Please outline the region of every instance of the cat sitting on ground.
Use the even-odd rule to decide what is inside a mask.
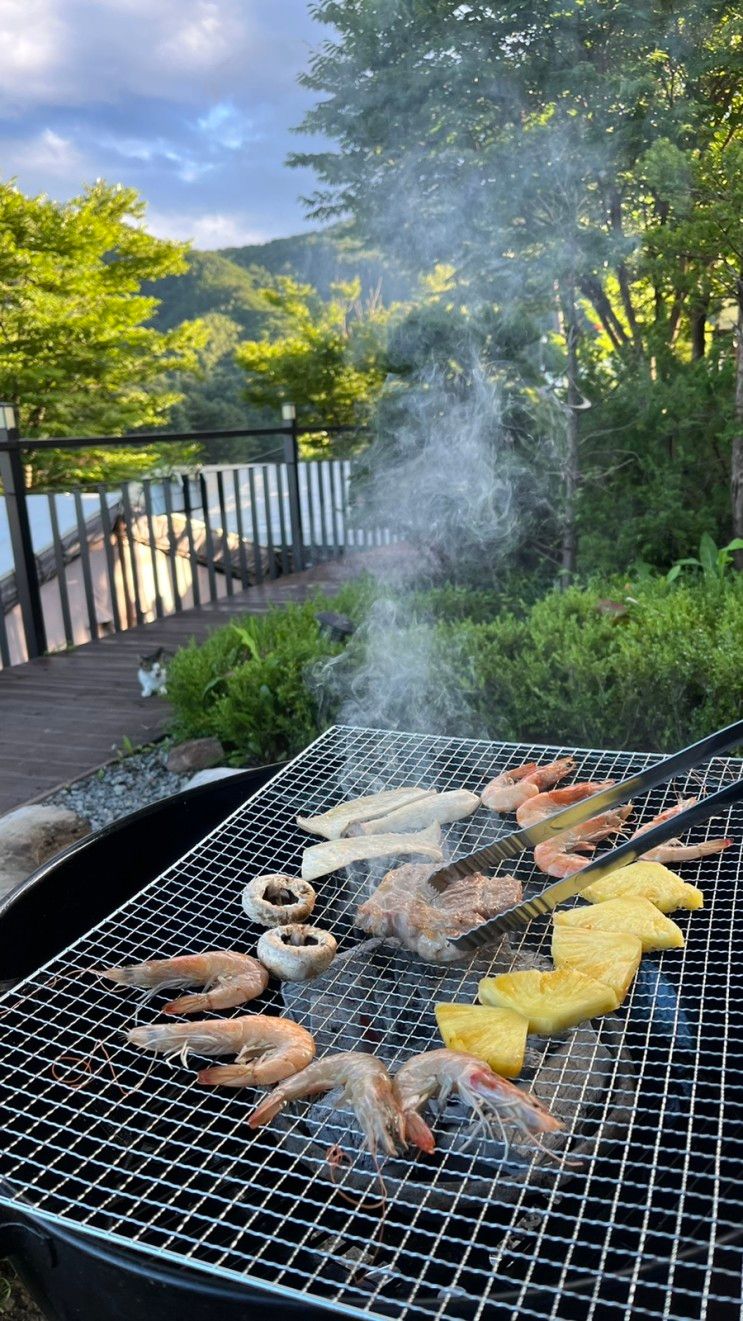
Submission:
[[[137,676],[142,689],[142,696],[146,698],[154,695],[165,696],[167,692],[167,659],[171,654],[161,647],[151,654],[139,657],[139,665]]]

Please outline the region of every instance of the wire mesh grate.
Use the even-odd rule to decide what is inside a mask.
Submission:
[[[297,871],[308,837],[294,825],[295,814],[321,811],[347,797],[405,783],[477,790],[506,766],[572,754],[579,760],[575,778],[619,778],[642,769],[654,759],[643,754],[492,743],[338,727],[329,731],[157,881],[3,998],[2,1021],[0,1200],[155,1255],[347,1314],[387,1317],[521,1316],[539,1318],[714,1318],[740,1298],[741,1018],[734,977],[743,942],[739,888],[742,812],[699,828],[700,836],[733,835],[733,848],[679,869],[704,889],[705,907],[692,915],[675,915],[687,937],[685,949],[646,957],[624,1008],[602,1020],[562,1058],[535,1038],[556,1092],[572,1097],[594,1136],[593,1156],[534,1184],[504,1164],[484,1177],[478,1153],[410,1158],[387,1185],[372,1175],[367,1191],[328,1178],[327,1149],[348,1142],[350,1119],[341,1109],[320,1133],[305,1102],[283,1126],[250,1131],[244,1122],[257,1093],[212,1090],[194,1085],[192,1068],[148,1062],[123,1041],[128,1026],[159,1018],[162,996],[143,1003],[136,992],[107,989],[91,969],[205,948],[253,948],[259,931],[247,922],[239,902],[244,882],[261,871]],[[339,959],[333,1013],[365,1014],[395,1059],[439,1044],[432,1004],[423,1014],[393,950],[385,950],[348,981]],[[343,951],[364,939],[352,926],[356,903],[366,895],[366,873],[359,867],[341,885],[337,874],[320,880],[314,920],[333,929]],[[636,806],[635,820],[646,820],[686,792],[700,792],[740,773],[740,762],[718,758],[685,780],[655,790]],[[469,852],[510,829],[513,823],[482,810],[447,830],[451,856]],[[541,919],[512,941],[513,953],[549,954],[549,923]],[[447,969],[446,998],[462,997],[468,964]],[[513,868],[532,894],[546,882],[525,857]],[[284,1008],[276,986],[249,1007],[277,1013]],[[600,1061],[604,1093],[587,1095]],[[381,976],[386,1010],[379,1016]]]

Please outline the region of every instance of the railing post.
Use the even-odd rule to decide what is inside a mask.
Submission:
[[[282,406],[282,418],[288,425],[288,432],[284,441],[284,456],[287,472],[292,544],[292,568],[294,572],[304,570],[304,546],[299,479],[299,470],[298,433],[295,404],[285,402]]]
[[[12,405],[0,403],[0,479],[4,490],[18,596],[29,658],[39,657],[46,652],[47,646],[40,587],[28,513],[20,439],[16,424],[15,410]]]

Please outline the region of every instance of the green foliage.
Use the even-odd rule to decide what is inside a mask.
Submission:
[[[264,302],[271,315],[263,339],[245,342],[237,349],[236,358],[246,375],[245,398],[255,407],[279,411],[282,401],[289,400],[299,404],[302,425],[354,426],[365,422],[384,379],[383,342],[392,311],[361,301],[360,281],[334,285],[331,300],[323,302],[312,287],[283,276],[277,278],[275,287],[264,290]],[[303,439],[304,452],[321,452],[328,444],[328,436],[319,430],[316,436]],[[354,445],[351,437],[344,447],[334,441],[333,453],[346,452]]]
[[[734,438],[735,350],[729,307],[740,295],[743,254],[741,11],[731,0],[682,0],[677,4],[591,0],[568,6],[522,0],[508,5],[318,0],[312,12],[333,34],[317,48],[302,83],[319,97],[303,127],[330,140],[330,147],[294,156],[294,163],[315,168],[321,185],[310,202],[312,215],[321,220],[350,215],[355,232],[419,273],[443,261],[479,348],[483,307],[491,304],[504,324],[536,321],[546,345],[536,382],[529,353],[501,346],[527,421],[535,397],[554,406],[549,433],[555,442],[545,453],[539,421],[532,427],[534,472],[551,471],[554,514],[563,531],[545,550],[573,568],[573,530],[580,532],[578,569],[609,572],[642,557],[662,567],[692,550],[705,528],[729,537],[730,441]],[[446,353],[444,339],[429,339],[431,353]],[[491,371],[498,356],[484,351]]]
[[[339,225],[320,233],[312,233],[216,252],[191,252],[187,272],[146,285],[144,291],[160,300],[154,323],[161,331],[175,328],[185,320],[197,317],[208,327],[209,342],[200,354],[197,372],[176,374],[172,384],[183,396],[171,415],[172,429],[180,431],[272,426],[278,424],[277,399],[273,395],[267,403],[245,400],[245,374],[235,361],[234,351],[241,338],[255,341],[270,335],[267,324],[273,313],[263,294],[281,277],[312,286],[321,302],[331,300],[333,285],[359,280],[363,304],[372,300],[387,303],[409,294],[411,283],[390,261],[362,251],[348,240]],[[244,460],[247,452],[243,441],[209,442],[208,459]],[[304,400],[298,394],[297,401],[301,410]]]
[[[737,574],[726,579],[704,578],[669,584],[654,577],[633,585],[625,598],[627,614],[615,616],[598,607],[607,587],[574,588],[546,595],[522,618],[508,613],[492,623],[470,627],[469,648],[477,671],[473,698],[492,736],[572,745],[669,751],[739,717],[740,711],[740,656],[743,645],[743,578]]]
[[[222,740],[235,764],[271,762],[294,754],[320,732],[319,708],[307,682],[309,670],[343,650],[324,635],[314,617],[322,602],[318,602],[272,610],[263,616],[249,616],[213,633],[203,645],[192,643],[175,654],[168,667],[168,698],[175,712],[174,734],[180,738],[214,736]]]
[[[134,190],[97,183],[67,203],[56,203],[45,197],[26,198],[13,184],[0,184],[0,301],[3,307],[0,397],[19,407],[22,434],[29,436],[116,433],[162,425],[179,397],[169,380],[171,373],[193,368],[204,333],[198,323],[186,323],[162,333],[148,325],[158,301],[141,293],[143,282],[186,270],[186,247],[154,238],[139,225],[145,209]],[[104,473],[115,477],[163,463],[163,454],[119,451],[114,461],[105,451],[85,451],[71,460],[69,452],[35,454],[31,461],[35,481],[53,481],[60,473],[68,480],[100,480]]]
[[[723,579],[734,564],[734,553],[743,549],[743,539],[737,537],[720,549],[708,533],[704,533],[700,542],[698,557],[687,557],[676,562],[666,576],[666,580],[670,583],[676,580],[684,568],[702,572],[705,578],[716,580]]]
[[[423,668],[426,693],[401,692],[400,725],[430,703],[456,712],[446,732],[552,744],[669,751],[739,717],[740,657],[743,646],[743,575],[692,575],[670,584],[649,572],[630,583],[614,580],[549,592],[533,601],[527,585],[507,603],[502,593],[449,588],[407,594],[395,616],[405,626],[392,640],[396,647],[423,645],[428,662]],[[270,612],[220,629],[200,646],[193,644],[177,653],[169,666],[168,695],[174,709],[177,737],[217,736],[225,743],[235,764],[281,759],[298,751],[334,719],[340,700],[357,686],[366,655],[366,635],[362,629],[344,646],[331,643],[316,624],[315,612],[330,605],[360,623],[380,588],[368,581],[346,587],[338,597]],[[445,689],[454,683],[457,689],[448,703]]]

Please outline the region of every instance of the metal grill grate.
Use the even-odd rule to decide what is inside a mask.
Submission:
[[[404,782],[478,790],[498,770],[532,759],[551,759],[574,749],[479,742],[337,727],[332,729],[161,878],[5,997],[2,1009],[0,1092],[4,1131],[1,1200],[162,1257],[340,1311],[367,1316],[609,1318],[636,1315],[662,1318],[717,1318],[740,1297],[741,1263],[739,1247],[743,1039],[739,1001],[733,998],[734,963],[743,949],[743,907],[738,896],[743,815],[705,825],[702,834],[734,836],[733,848],[681,870],[704,889],[705,909],[679,918],[688,940],[684,950],[646,957],[624,1009],[594,1025],[596,1047],[631,1062],[635,1090],[618,1129],[607,1100],[592,1105],[597,1154],[579,1170],[567,1168],[536,1189],[514,1182],[505,1201],[508,1167],[491,1181],[492,1198],[467,1192],[472,1168],[444,1153],[412,1160],[385,1204],[332,1188],[313,1139],[310,1106],[286,1127],[249,1132],[244,1121],[256,1095],[191,1086],[192,1072],[157,1061],[145,1078],[146,1062],[120,1035],[134,1021],[136,993],[110,991],[89,969],[216,946],[252,949],[258,930],[248,927],[239,902],[243,881],[262,870],[296,870],[307,838],[293,823],[297,810],[320,811],[345,797]],[[318,883],[317,921],[331,924],[344,949],[354,942],[352,893],[332,876]],[[694,791],[740,774],[740,763],[718,759],[687,782],[653,792],[635,815],[646,820],[687,788]],[[578,751],[579,778],[620,778],[653,760],[644,754]],[[452,851],[471,851],[511,826],[483,810],[448,832]],[[387,999],[398,1015],[389,1045],[402,1060],[410,1053],[410,1011],[392,976]],[[548,923],[540,920],[522,936],[524,949],[549,951]],[[439,1044],[432,1008],[426,1021],[416,1023],[415,1050]],[[588,1058],[568,1081],[577,1096],[592,1067]],[[524,882],[545,883],[526,858],[516,869]],[[138,1008],[140,1022],[158,1018],[159,999]],[[370,991],[363,976],[352,992],[357,1009]],[[90,1053],[90,1071],[84,1074],[69,1057]],[[347,1117],[338,1111],[336,1140],[343,1143]],[[450,970],[447,992],[455,991],[463,971]],[[258,1004],[282,1005],[277,989]]]

